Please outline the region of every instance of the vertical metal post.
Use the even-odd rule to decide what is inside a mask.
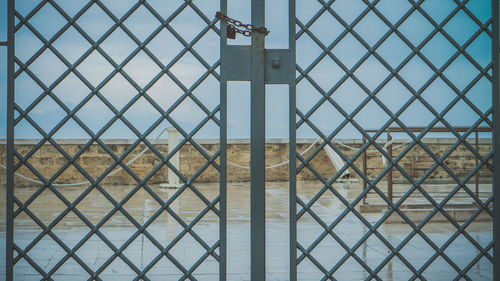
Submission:
[[[220,116],[220,170],[220,200],[219,204],[220,208],[219,229],[220,242],[219,251],[220,256],[219,271],[219,280],[226,281],[227,277],[227,80],[225,76],[221,74],[220,83],[220,103],[221,107]],[[225,32],[221,32],[220,41],[220,55],[224,53],[223,51],[227,44],[227,35]],[[222,12],[227,14],[227,0],[220,0],[220,9]],[[227,23],[225,21],[221,21],[221,30],[225,31],[227,27]]]
[[[296,82],[293,75],[293,78],[289,85],[289,164],[289,210],[290,232],[289,237],[290,241],[289,259],[290,257],[289,265],[290,281],[297,281],[297,231],[296,188],[296,109]],[[290,58],[295,66],[296,57],[295,46],[295,16],[296,18],[295,11],[296,6],[295,4],[295,0],[289,0],[289,42]]]
[[[367,178],[367,154],[366,150],[365,150],[362,155],[363,163],[363,173]],[[363,191],[367,189],[367,183],[365,179],[363,177]],[[366,139],[364,136],[362,139],[362,145],[363,147],[366,143]],[[363,204],[366,204],[367,195],[366,194],[363,198]]]
[[[14,201],[14,61],[15,51],[14,30],[15,20],[14,16],[15,2],[14,0],[9,0],[8,3],[8,50],[7,67],[8,71],[7,86],[7,164],[7,183],[6,206],[6,281],[12,281],[13,277],[14,233],[14,219],[13,215]]]
[[[387,173],[388,195],[389,199],[392,203],[393,201],[393,170],[391,166],[391,168]],[[389,163],[390,160],[392,160],[392,144],[389,142],[392,142],[392,137],[389,130],[387,132],[387,152],[390,158],[387,163]]]
[[[260,281],[265,280],[266,251],[265,234],[265,79],[264,72],[265,68],[264,59],[264,49],[265,43],[264,34],[259,32],[252,32],[251,59],[251,153],[250,157],[251,161],[250,170],[250,199],[251,255],[251,281]],[[265,0],[251,0],[251,23],[255,26],[265,26]]]
[[[493,179],[493,195],[495,204],[494,208],[493,229],[494,253],[495,263],[493,280],[500,280],[500,266],[497,265],[500,263],[500,247],[498,243],[500,242],[500,208],[498,208],[498,198],[500,198],[500,158],[498,154],[500,150],[500,116],[499,112],[500,108],[499,99],[500,90],[499,79],[500,79],[499,64],[500,39],[499,32],[499,0],[492,0],[493,37],[492,44],[493,74],[492,96],[493,110],[493,147],[492,147],[494,154],[493,164],[494,168]]]
[[[219,231],[220,235],[220,257],[219,280],[225,281],[227,277],[227,81],[221,77],[220,99],[221,105],[221,112],[220,116],[221,120],[220,125],[220,176],[220,216],[220,227]]]

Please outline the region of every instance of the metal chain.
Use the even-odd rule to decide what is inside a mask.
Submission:
[[[247,37],[251,37],[252,33],[252,31],[256,31],[262,33],[266,36],[268,35],[270,31],[268,31],[266,27],[257,27],[253,25],[249,24],[245,24],[238,20],[233,19],[229,17],[223,13],[219,11],[218,11],[215,16],[215,17],[225,21],[228,23],[228,30],[233,30],[234,32],[242,34],[242,35]]]

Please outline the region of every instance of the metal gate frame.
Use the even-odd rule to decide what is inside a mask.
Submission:
[[[23,18],[15,9],[15,0],[8,0],[8,41],[1,44],[8,46],[8,107],[7,116],[8,120],[7,137],[7,193],[6,276],[7,280],[14,280],[14,263],[23,257],[44,279],[51,280],[51,276],[70,256],[89,274],[91,280],[102,280],[99,276],[118,256],[137,274],[135,280],[150,280],[145,275],[164,255],[184,274],[183,278],[194,279],[192,273],[209,255],[218,261],[219,272],[225,272],[225,254],[221,255],[216,252],[218,247],[223,253],[226,241],[221,239],[225,236],[225,199],[221,201],[221,197],[226,195],[223,191],[211,201],[196,189],[192,181],[211,165],[220,172],[221,178],[226,174],[215,161],[221,154],[221,150],[211,155],[192,139],[194,134],[212,118],[216,123],[220,123],[215,116],[221,109],[220,103],[211,112],[195,97],[189,96],[208,115],[187,134],[169,115],[192,90],[186,88],[173,74],[171,78],[186,92],[166,112],[153,101],[147,100],[163,115],[142,134],[127,122],[126,126],[137,135],[138,139],[122,156],[118,157],[98,138],[113,124],[108,122],[96,135],[92,131],[86,130],[92,138],[76,155],[72,157],[64,153],[58,144],[53,141],[50,135],[44,135],[44,140],[48,140],[69,160],[64,167],[74,162],[83,151],[95,141],[112,156],[114,163],[95,180],[83,169],[78,169],[89,181],[90,186],[72,204],[53,188],[55,177],[43,181],[43,187],[33,194],[29,200],[34,201],[44,188],[49,189],[67,205],[67,209],[56,218],[52,223],[61,221],[68,211],[73,211],[87,226],[91,226],[91,231],[72,249],[68,247],[52,233],[51,229],[47,227],[26,208],[22,202],[16,201],[14,194],[14,178],[16,166],[14,162],[15,151],[14,144],[15,109],[14,84],[16,75],[15,66],[16,61],[15,52],[15,17]],[[99,0],[91,0],[80,10],[75,17],[81,16],[90,7],[96,3],[115,22],[96,43],[81,29],[77,29],[85,39],[92,43],[91,48],[74,63],[79,63],[94,50],[99,48],[99,44],[117,28],[121,27],[138,46],[119,66],[101,50],[108,61],[116,70],[106,77],[106,82],[140,51],[146,48],[131,31],[123,27],[123,18],[127,18],[136,10],[144,5],[162,24],[146,39],[151,41],[166,25],[185,47],[178,56],[165,67],[151,52],[147,54],[162,69],[161,73],[169,74],[169,68],[188,51],[196,56],[197,54],[169,24],[187,5],[199,12],[191,1],[187,1],[167,19],[163,19],[145,0],[137,1],[120,20]],[[66,252],[64,258],[46,273],[25,254],[45,235],[51,236]],[[138,183],[135,188],[126,195],[121,202],[117,202],[100,187],[100,183],[115,167],[121,165]],[[95,233],[113,252],[112,256],[95,272],[89,268],[85,262],[74,255],[75,251]],[[103,218],[100,223],[94,226],[75,207],[93,188],[97,188],[115,208]],[[146,223],[140,225],[122,206],[140,188],[147,190],[154,199],[160,203],[161,207]],[[119,210],[138,229],[118,250],[98,229]],[[143,141],[148,148],[161,158],[160,162],[144,179],[140,179],[124,162],[124,158]],[[164,202],[146,184],[147,180],[164,165],[176,174],[184,183],[174,195]],[[174,148],[169,148],[169,154],[166,158],[145,137],[160,124],[163,119],[167,120],[183,135],[185,139]],[[141,271],[122,253],[136,237],[141,234],[145,235],[161,252]],[[30,243],[27,250],[16,248],[13,235],[15,214],[24,210],[43,229],[42,233]],[[207,161],[189,180],[169,161],[188,140]],[[164,210],[184,228],[180,234],[166,247],[160,244],[146,229]],[[187,225],[169,206],[187,187],[191,188],[205,205],[203,210]],[[190,268],[186,268],[175,259],[169,252],[187,232],[207,251]],[[218,240],[213,245],[209,245],[193,231],[193,227],[211,209],[218,217],[222,231]],[[56,35],[56,39],[70,26],[75,26],[74,20],[52,0],[43,0],[29,14],[34,16],[44,5],[50,3],[68,22]],[[207,76],[213,74],[218,79],[218,75],[214,70],[221,63],[218,59],[211,67],[200,56],[196,57],[207,70],[192,87],[197,87]],[[216,19],[209,20],[202,12],[200,16],[208,25],[195,37],[194,42],[198,41],[211,28],[219,35],[220,31],[215,27]],[[121,111],[133,105],[143,91],[127,74],[126,78],[139,92]],[[34,32],[45,45],[30,60],[34,60],[46,48],[51,49],[53,44],[35,31]],[[92,97],[97,91],[81,74],[78,78],[90,88]],[[59,55],[58,59],[66,63],[68,71],[74,72],[74,66],[65,60],[65,56]],[[107,107],[113,108],[117,118],[120,113],[105,99]],[[161,76],[157,76],[147,85],[151,87]],[[91,98],[87,97],[77,106],[82,106]],[[44,178],[31,167],[31,171],[41,179]],[[15,202],[22,207],[14,210]],[[23,19],[20,24],[31,25]],[[215,207],[220,200],[220,211]],[[73,117],[66,108],[68,118]],[[50,94],[50,89],[41,88]],[[78,120],[83,129],[87,128]],[[64,172],[64,168],[54,175]],[[221,188],[225,188],[225,183],[221,183]],[[221,130],[226,127],[220,124]],[[19,254],[14,256],[16,250]],[[221,141],[221,146],[226,144]]]
[[[265,280],[265,169],[265,84],[288,84],[290,91],[289,95],[290,145],[289,155],[298,156],[290,158],[290,280],[297,280],[297,216],[307,211],[308,203],[297,201],[296,190],[297,158],[301,161],[301,167],[307,166],[308,159],[303,159],[296,153],[296,127],[301,125],[295,122],[296,113],[295,88],[297,81],[295,77],[296,65],[287,63],[296,59],[295,43],[296,33],[295,0],[289,0],[289,50],[265,50],[264,36],[256,31],[252,35],[252,48],[227,45],[226,33],[221,31],[221,131],[220,140],[221,182],[220,205],[221,218],[220,223],[220,279],[225,281],[226,273],[226,187],[227,110],[225,106],[227,99],[227,80],[251,81],[251,274],[252,280]],[[14,131],[15,33],[15,0],[8,0],[8,40],[0,45],[8,47],[7,128],[7,225],[6,241],[7,257],[7,280],[13,280],[14,253],[13,226],[14,210]],[[493,140],[493,152],[500,150],[500,113],[500,102],[499,95],[500,91],[499,52],[500,48],[499,23],[499,0],[492,0],[492,21],[493,38],[492,42],[493,76],[493,123],[494,127]],[[256,26],[265,26],[265,0],[251,0],[252,24]],[[494,166],[493,185],[493,201],[500,196],[500,156],[493,159]],[[494,208],[493,229],[493,242],[500,241],[500,208]],[[494,265],[494,280],[500,280],[500,268]],[[389,169],[396,168],[401,170],[396,159],[390,161]],[[227,0],[221,0],[221,11],[227,13]],[[363,146],[365,150],[370,144],[379,148],[372,138],[368,138],[369,142]],[[317,0],[325,7],[331,5],[334,1]],[[494,247],[494,258],[500,257],[500,247]],[[398,212],[398,205],[388,202],[394,211]],[[297,202],[305,209],[297,214]],[[304,25],[299,33],[308,32],[308,27]],[[298,69],[301,74],[301,80],[308,72]],[[276,61],[282,65],[278,68],[271,67]],[[370,7],[374,7],[376,4],[363,0]],[[352,160],[344,157],[344,161],[352,165]],[[399,255],[398,249],[393,249],[392,255]],[[422,2],[409,1],[418,7]],[[222,21],[221,30],[226,30],[226,24]],[[321,136],[325,139],[331,139],[331,136]],[[307,116],[303,117],[303,122],[307,122]],[[370,188],[378,189],[370,183]],[[326,93],[322,93],[323,97],[328,98]],[[309,250],[300,248],[303,253]],[[416,143],[420,141],[413,136]],[[244,67],[237,70],[233,67]],[[466,5],[456,1],[460,5]],[[392,114],[392,118],[398,119]],[[377,278],[376,272],[373,277]]]
[[[442,77],[443,68],[450,64],[458,54],[463,54],[473,64],[477,63],[466,53],[465,48],[453,43],[458,50],[439,70],[433,66],[424,55],[420,53],[420,49],[427,44],[435,33],[442,30],[443,25],[461,10],[466,10],[465,2],[453,1],[458,6],[441,23],[437,23],[419,6],[425,1],[416,1],[410,0],[411,8],[394,24],[387,20],[375,6],[379,1],[361,1],[368,7],[350,24],[346,23],[330,6],[334,1],[318,0],[322,9],[316,13],[306,25],[297,19],[297,24],[300,28],[296,38],[305,33],[322,49],[322,54],[304,71],[297,64],[298,82],[306,78],[323,97],[306,115],[297,110],[300,119],[297,123],[297,128],[305,122],[324,142],[306,159],[296,154],[300,162],[297,172],[307,167],[324,186],[308,203],[293,195],[297,200],[291,200],[290,205],[300,204],[301,210],[295,216],[296,220],[307,213],[321,226],[323,233],[310,245],[296,245],[301,252],[297,264],[307,258],[324,274],[323,280],[328,280],[339,267],[351,256],[369,273],[369,279],[381,280],[377,273],[396,255],[413,273],[412,279],[423,278],[422,273],[436,257],[441,256],[458,272],[456,279],[462,278],[469,279],[466,272],[470,269],[471,263],[463,271],[443,252],[461,232],[481,252],[473,261],[485,255],[493,263],[493,258],[487,252],[498,239],[498,210],[490,211],[486,207],[498,194],[498,159],[494,159],[494,195],[484,203],[474,196],[471,190],[465,186],[465,180],[460,179],[442,162],[443,158],[435,155],[422,141],[422,132],[417,138],[398,117],[409,105],[408,100],[397,113],[392,113],[375,95],[391,78],[396,77],[412,95],[409,100],[419,99],[433,115],[434,120],[422,130],[427,133],[439,120],[443,123],[446,129],[453,133],[458,141],[444,155],[449,155],[462,142],[483,163],[474,169],[475,171],[486,162],[465,140],[465,136],[460,136],[455,129],[426,103],[420,99],[421,89],[417,91],[407,84],[404,79],[397,75],[413,56],[419,56],[433,72],[433,77]],[[323,56],[329,56],[346,73],[340,81],[350,76],[357,85],[370,97],[357,106],[351,114],[346,113],[339,104],[330,98],[331,93],[343,83],[338,81],[327,93],[307,74]],[[327,12],[345,27],[343,34],[349,32],[369,51],[350,70],[331,51],[338,42],[338,38],[327,47],[308,29],[319,17],[322,12]],[[455,194],[458,188],[463,188],[474,200],[480,206],[473,216],[466,221],[463,226],[459,226],[443,209],[444,204]],[[437,166],[442,168],[457,182],[457,187],[441,202],[436,202],[420,185]],[[493,77],[494,85],[492,91],[494,118],[494,152],[499,148],[498,109],[498,1],[492,1],[493,36],[492,45]],[[401,32],[397,33],[397,27],[405,21],[414,10],[418,10],[435,28],[418,46],[414,46]],[[483,249],[474,242],[464,229],[483,209],[494,217],[494,237],[492,243]],[[368,135],[365,130],[353,120],[353,116],[371,100],[378,104],[386,114],[392,118],[372,136]],[[398,163],[416,143],[434,159],[434,164],[418,181],[409,175]],[[376,57],[378,61],[386,67],[390,74],[372,91],[368,90],[365,85],[354,76],[354,72],[370,54]],[[387,129],[393,121],[410,136],[412,143],[395,158],[391,157],[375,140]],[[351,158],[346,157],[331,141],[338,131],[349,122],[356,128],[368,142],[364,143],[356,155]],[[326,144],[338,153],[347,164],[331,178],[325,178],[310,165],[310,161]],[[394,31],[413,51],[395,68],[389,66],[381,56],[375,51]],[[330,102],[345,119],[330,135],[325,135],[308,119],[322,102]],[[369,187],[360,194],[353,202],[349,202],[331,186],[346,168],[353,169]],[[414,268],[399,252],[417,233],[432,247],[435,253],[420,269]],[[404,200],[415,190],[419,190],[435,209],[417,226],[399,209]],[[440,247],[434,244],[420,229],[437,213],[443,214],[458,230]],[[353,28],[369,11],[373,11],[390,29],[372,46],[365,42]],[[350,211],[369,230],[352,248],[347,245],[332,230]],[[368,179],[366,174],[354,165],[354,161],[367,149],[371,144],[390,162],[374,180]],[[390,254],[373,270],[354,253],[371,235],[375,236],[390,250]],[[353,207],[367,194],[371,189],[384,200],[389,209],[373,226]],[[347,252],[333,268],[326,268],[310,254],[326,235],[333,239]],[[333,193],[343,204],[344,212],[328,225],[319,218],[311,208],[318,198],[326,191]],[[397,213],[411,228],[411,233],[395,248],[377,230],[392,213]],[[398,170],[412,186],[396,203],[375,185],[393,169]],[[441,32],[450,42],[454,42],[451,35]],[[432,77],[424,83],[423,90],[432,82]],[[457,100],[465,93],[455,90]],[[466,41],[470,44],[479,33],[477,33]],[[476,21],[483,31],[487,26]],[[484,114],[478,113],[483,121],[487,121]],[[500,275],[495,267],[495,281]],[[455,104],[453,102],[447,105],[448,110]],[[471,134],[473,128],[470,128],[465,135]],[[499,256],[497,246],[494,256]],[[296,280],[297,276],[291,276],[290,280]],[[296,265],[291,260],[291,267]]]
[[[494,152],[493,165],[494,170],[493,179],[493,200],[494,204],[497,204],[497,199],[500,198],[500,157],[496,156],[500,150],[500,96],[500,62],[500,14],[499,16],[500,9],[499,0],[492,0],[492,15],[493,23],[492,27],[493,35],[492,43],[493,77],[492,97],[493,101],[493,154]],[[500,208],[494,205],[493,230],[494,256],[494,271],[493,280],[500,280],[500,248],[497,243],[500,241]]]
[[[266,260],[265,177],[265,110],[266,106],[265,91],[265,84],[287,84],[289,88],[289,156],[296,155],[295,118],[295,42],[295,20],[289,20],[289,49],[265,49],[265,35],[260,32],[252,32],[251,39],[251,46],[227,45],[227,36],[226,32],[221,33],[221,85],[223,100],[226,101],[227,91],[227,81],[251,81],[250,126],[250,243],[251,247],[250,268],[251,280],[266,280]],[[259,27],[265,27],[265,0],[251,0],[251,25]],[[295,202],[291,204],[295,193],[296,157],[289,157],[290,177],[290,219],[296,215]],[[296,225],[290,222],[290,277],[292,281],[296,273],[295,259],[296,243]],[[295,0],[289,0],[289,19],[295,19]],[[221,0],[221,11],[227,14],[227,0]],[[223,21],[221,30],[227,30],[227,23]],[[225,280],[225,275],[221,273],[221,280]],[[226,136],[221,136],[221,140],[225,140]]]

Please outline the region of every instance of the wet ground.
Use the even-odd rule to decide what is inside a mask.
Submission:
[[[186,271],[190,271],[193,280],[218,280],[219,269],[218,254],[219,227],[218,204],[212,205],[219,194],[219,184],[195,184],[196,190],[188,189],[181,193],[176,189],[163,189],[151,185],[151,194],[143,188],[137,189],[122,207],[121,211],[116,211],[111,201],[121,202],[134,190],[135,186],[104,186],[102,191],[92,190],[83,200],[79,199],[85,187],[57,188],[58,192],[67,199],[69,204],[79,202],[72,211],[51,190],[44,190],[28,207],[29,211],[20,213],[15,220],[15,242],[17,247],[27,252],[27,256],[19,260],[15,267],[15,280],[39,280],[43,277],[33,268],[32,262],[45,272],[49,272],[53,280],[87,280],[91,277],[85,270],[98,271],[102,280],[131,280],[140,272],[147,269],[147,278],[151,280],[179,280]],[[345,202],[353,202],[362,190],[361,183],[345,183],[335,185],[335,191],[344,198],[344,203],[328,189],[311,207],[312,213],[302,214],[297,224],[298,260],[298,280],[321,280],[329,270],[336,269],[332,277],[338,280],[363,280],[369,276],[367,270],[376,270],[381,280],[406,280],[412,278],[413,272],[405,263],[415,270],[421,270],[423,277],[429,280],[453,280],[458,274],[455,268],[466,269],[470,280],[492,280],[492,262],[481,254],[477,247],[489,249],[492,239],[492,221],[485,215],[469,222],[460,221],[455,223],[432,220],[420,228],[422,235],[416,234],[405,244],[405,239],[414,229],[407,223],[392,223],[388,220],[378,225],[378,221],[388,211],[363,213],[346,211]],[[267,280],[288,280],[289,242],[288,183],[272,182],[267,185],[266,209],[267,245]],[[228,280],[249,280],[249,183],[229,183],[228,188],[228,216],[227,223],[228,259],[227,264]],[[298,197],[306,204],[324,187],[318,182],[299,182],[297,189]],[[439,203],[455,185],[428,185],[423,188],[432,192],[431,196]],[[453,209],[454,204],[477,206],[465,192],[461,191],[443,207],[447,211]],[[20,188],[15,191],[17,199],[24,203],[38,188]],[[479,188],[481,200],[486,201],[491,193],[491,185],[483,184]],[[404,204],[423,204],[427,202],[417,191]],[[375,194],[369,194],[367,203],[373,205],[383,204],[383,200]],[[400,196],[410,187],[396,184],[395,195]],[[167,211],[160,211],[160,202],[174,199]],[[5,242],[0,244],[1,264],[5,264]],[[1,212],[5,210],[5,188],[1,188]],[[392,247],[401,249],[398,257],[390,256]],[[51,228],[50,235],[44,235],[40,224]],[[436,248],[443,247],[444,256],[436,256]],[[169,249],[167,257],[162,256],[160,249],[165,247]],[[2,224],[0,239],[5,240],[5,225]],[[93,232],[88,225],[99,225],[99,231]],[[377,226],[375,233],[370,234],[369,226]],[[345,248],[354,250],[354,256],[349,255]],[[402,210],[410,219],[411,210]],[[74,257],[66,255],[75,248]],[[433,212],[431,207],[426,214],[424,209],[424,217]],[[77,213],[86,217],[86,222],[79,218]],[[416,220],[411,222],[417,227],[421,222]],[[325,232],[324,228],[332,225],[331,231]],[[63,249],[59,243],[64,243],[69,248]],[[463,233],[457,231],[457,227],[465,229]],[[86,270],[78,263],[86,263]],[[52,223],[61,216],[61,222]],[[32,216],[39,218],[38,225]],[[359,241],[369,235],[365,242]],[[389,218],[401,215],[394,213]],[[140,227],[146,223],[145,231]],[[427,265],[429,258],[434,261]],[[2,275],[6,271],[2,265]]]

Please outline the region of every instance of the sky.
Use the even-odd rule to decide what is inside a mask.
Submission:
[[[350,77],[337,87],[345,75],[344,67],[350,69],[369,51],[349,32],[332,50],[332,54],[342,62],[342,67],[326,55],[308,74],[325,93],[335,88],[331,98],[350,115],[369,95]],[[197,54],[187,53],[170,67],[171,77],[164,75],[145,92],[165,111],[208,70],[220,58],[218,34],[210,30],[192,47]],[[461,54],[443,71],[444,77],[438,78],[423,91],[422,98],[440,114],[457,96],[456,92],[464,91],[474,78],[491,63],[491,39],[485,31],[464,49],[478,64],[472,64],[468,57]],[[175,32],[188,44],[207,26],[204,20],[212,20],[219,7],[218,0],[194,0],[197,10],[187,7],[170,23],[174,32],[164,29],[146,45],[163,65],[167,65],[182,51],[183,46]],[[142,50],[123,67],[123,71],[135,84],[134,86],[119,72],[99,92],[119,111],[160,73],[160,68]],[[411,52],[411,47],[419,45],[434,29],[433,25],[417,10],[397,29],[409,42],[394,33],[374,51],[395,69]],[[193,92],[194,99],[187,98],[171,114],[172,119],[189,133],[207,116],[205,111],[212,111],[219,103],[219,81],[210,74]],[[250,82],[230,82],[228,86],[228,138],[249,138],[250,94]],[[267,85],[266,90],[266,138],[288,138],[288,85]],[[288,48],[288,0],[273,0],[266,3],[266,27],[272,32],[266,39],[266,48]],[[70,111],[91,93],[89,87],[79,80],[75,73],[70,73],[59,83],[54,85],[53,92]],[[47,49],[28,68],[48,88],[69,68]],[[76,69],[91,87],[96,87],[115,69],[99,52],[93,51]],[[82,37],[74,27],[70,27],[52,45],[71,65],[92,46]],[[46,132],[50,132],[67,114],[51,97],[46,97],[27,114]],[[115,115],[99,98],[94,97],[75,114],[95,134]],[[118,66],[138,45],[119,27],[99,46]],[[113,20],[95,4],[75,22],[96,42],[113,24]],[[46,4],[29,22],[45,39],[50,40],[67,22],[50,4]],[[463,46],[480,28],[466,12],[461,11],[444,25],[444,32],[453,38],[456,45]],[[421,51],[431,64],[439,70],[458,49],[439,31]],[[160,22],[142,5],[123,23],[142,43],[160,26]],[[391,72],[372,54],[353,74],[369,91],[373,91]],[[142,96],[123,116],[142,134],[161,116]],[[398,73],[411,89],[418,91],[435,72],[420,58],[416,55]],[[345,27],[329,13],[325,12],[311,25],[310,30],[324,46],[328,46],[345,31]],[[372,10],[352,29],[371,47],[390,29]],[[393,78],[375,95],[394,113],[413,95],[398,79]],[[16,78],[16,104],[25,111],[42,93],[41,88],[25,71]],[[308,117],[327,136],[346,119],[327,101]],[[24,65],[44,44],[24,25],[16,34],[16,56]],[[296,41],[298,67],[305,71],[322,53],[322,48],[305,32]],[[376,129],[384,125],[390,118],[374,101],[370,101],[353,119],[362,127],[368,129]],[[491,82],[483,76],[464,95],[481,112],[487,112],[491,107]],[[481,117],[462,99],[443,117],[452,126],[472,126]],[[297,108],[305,116],[323,96],[304,78],[297,85]],[[414,101],[399,118],[408,126],[426,126],[436,117],[419,101]],[[458,6],[453,0],[426,0],[420,8],[439,24]],[[393,25],[412,7],[407,0],[381,0],[375,6]],[[0,47],[0,138],[6,138],[6,47]],[[360,0],[336,0],[331,7],[349,25],[367,6]],[[304,25],[321,9],[321,1],[297,0],[297,20]],[[250,0],[228,0],[228,16],[250,23]],[[54,138],[89,138],[88,134],[71,118],[54,134]],[[467,2],[466,7],[483,24],[491,17],[490,1],[472,0]],[[167,18],[183,4],[182,0],[147,0],[162,18]],[[102,0],[116,18],[121,18],[137,0]],[[125,139],[138,137],[119,120],[101,138]],[[42,137],[25,119],[16,124],[15,137],[23,140]],[[88,1],[55,0],[72,18]],[[215,122],[209,120],[194,137],[199,138],[218,138],[219,130]],[[19,0],[16,7],[21,16],[26,16],[41,1]],[[0,40],[6,40],[6,0],[0,0]],[[337,138],[358,138],[361,134],[350,123],[339,132]],[[317,138],[316,133],[305,124],[296,130],[298,138]],[[152,139],[171,123],[164,121],[149,135]],[[228,44],[249,45],[249,39],[240,36]],[[200,63],[196,56],[203,57],[204,63]],[[196,103],[201,103],[206,107],[202,110]],[[205,19],[201,18],[197,12],[203,12]],[[302,29],[296,24],[296,33]],[[456,87],[455,92],[447,83]]]

